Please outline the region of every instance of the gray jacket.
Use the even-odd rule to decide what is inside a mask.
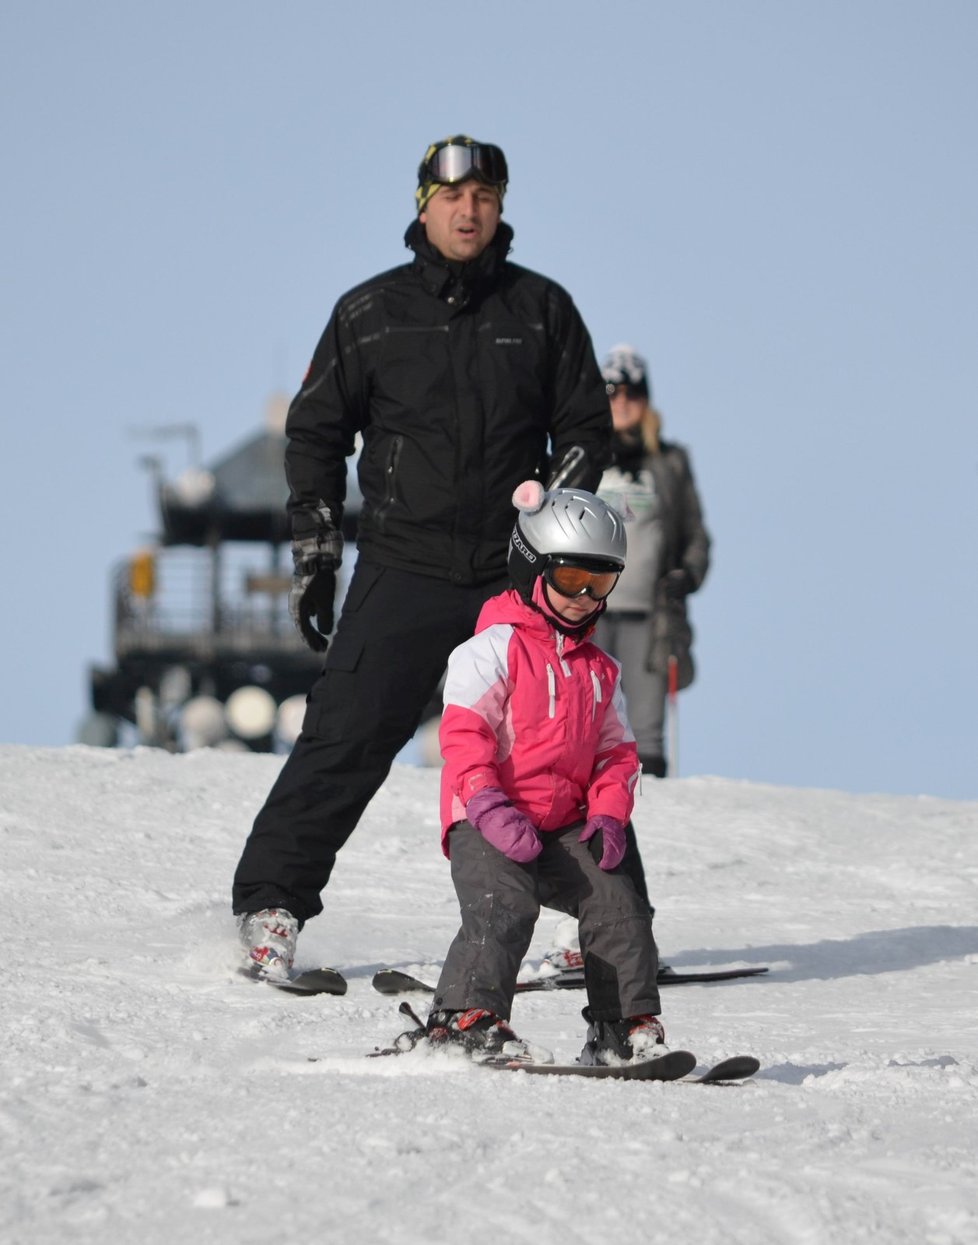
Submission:
[[[687,687],[693,680],[694,668],[691,651],[693,635],[684,599],[669,600],[664,589],[664,579],[673,569],[686,571],[691,592],[700,588],[708,571],[711,539],[705,525],[688,453],[683,446],[662,440],[659,454],[641,454],[627,461],[620,460],[603,474],[598,494],[626,517],[628,552],[626,568],[608,603],[608,611],[648,615],[649,644],[647,668],[666,674],[670,654],[678,659],[679,688]]]

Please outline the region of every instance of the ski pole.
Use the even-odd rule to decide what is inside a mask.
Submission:
[[[679,773],[678,755],[678,659],[674,654],[668,657],[667,674],[668,737],[668,773],[670,777],[678,777]]]

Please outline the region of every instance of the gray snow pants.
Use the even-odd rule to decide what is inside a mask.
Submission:
[[[616,658],[622,665],[622,688],[626,701],[629,721],[636,739],[637,749],[640,757],[665,756],[664,726],[667,690],[666,674],[647,670],[646,665],[650,640],[651,619],[646,615],[634,615],[608,610],[598,621],[595,632],[595,643]]]
[[[515,863],[490,844],[465,820],[452,827],[449,837],[451,872],[460,906],[461,926],[450,948],[433,998],[432,1011],[484,1008],[504,1019],[510,1018],[518,970],[530,944],[541,904],[578,918],[588,1002],[593,1019],[610,1020],[661,1012],[657,982],[658,956],[647,909],[630,879],[620,868],[607,872],[599,868],[588,846],[577,841],[583,823],[542,834],[543,850],[530,864]]]

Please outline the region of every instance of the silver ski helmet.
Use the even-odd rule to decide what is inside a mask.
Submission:
[[[544,575],[551,564],[557,561],[569,561],[595,570],[620,571],[625,565],[627,544],[624,524],[620,515],[597,496],[581,489],[563,488],[545,492],[537,481],[529,481],[519,486],[512,497],[519,513],[511,537],[508,555],[508,568],[512,582],[524,600],[530,601],[536,579]]]

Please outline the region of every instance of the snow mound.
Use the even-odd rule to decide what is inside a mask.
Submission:
[[[655,925],[664,959],[677,968],[770,964],[767,978],[663,991],[668,1041],[695,1050],[704,1064],[739,1051],[757,1054],[763,1071],[738,1089],[501,1076],[450,1059],[364,1059],[411,1023],[369,986],[372,973],[385,964],[433,978],[456,928],[457,907],[438,841],[436,772],[397,766],[341,857],[321,916],[300,937],[298,967],[333,964],[350,979],[346,997],[294,998],[239,978],[227,889],[245,836],[282,760],[246,754],[0,747],[5,954],[1,1022],[4,1076],[0,1082],[0,1239],[21,1242],[355,1240],[433,1245],[476,1232],[542,1245],[593,1242],[881,1242],[944,1245],[978,1241],[977,803],[781,789],[703,778],[645,784],[634,817],[659,914]],[[572,1061],[584,1040],[580,994],[519,995],[512,1017],[515,1029]],[[558,917],[544,913],[530,957],[542,957]]]

